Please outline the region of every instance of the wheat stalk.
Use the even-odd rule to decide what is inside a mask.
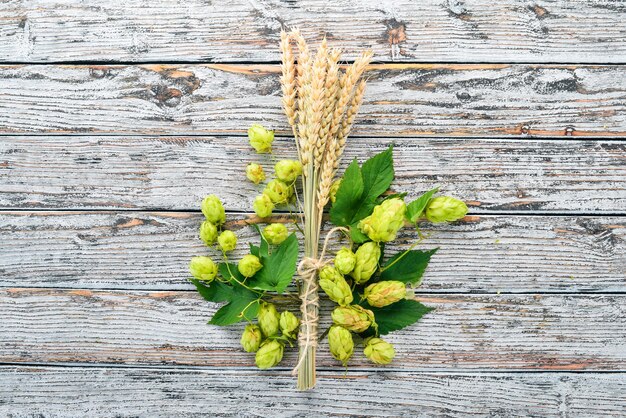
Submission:
[[[327,40],[323,40],[317,51],[313,56],[302,34],[296,29],[287,34],[281,33],[280,48],[282,53],[281,75],[282,102],[285,113],[293,131],[300,161],[303,166],[303,175],[304,251],[305,255],[298,268],[302,283],[300,296],[302,300],[301,308],[302,314],[299,342],[300,351],[299,360],[294,370],[298,372],[298,388],[306,390],[315,386],[315,355],[317,342],[318,296],[317,271],[325,261],[317,258],[323,210],[328,201],[329,193],[352,124],[362,101],[365,84],[364,80],[359,81],[373,54],[366,52],[342,73],[339,65],[340,51],[336,49],[328,49]],[[298,51],[297,61],[293,54],[292,41],[296,44]]]

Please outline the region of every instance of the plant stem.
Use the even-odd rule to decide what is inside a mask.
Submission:
[[[317,276],[312,277],[302,278],[304,282],[301,291],[302,306],[301,306],[303,322],[310,318],[315,318],[314,324],[307,320],[308,326],[303,326],[300,332],[305,332],[309,339],[313,344],[304,346],[300,343],[300,356],[304,358],[298,371],[298,390],[308,390],[314,388],[316,380],[315,361],[317,334],[317,318],[318,314],[317,297]],[[316,195],[317,187],[313,164],[309,164],[303,183],[305,222],[304,228],[305,234],[305,243],[304,256],[313,259],[317,258],[319,239],[318,212],[316,202]]]

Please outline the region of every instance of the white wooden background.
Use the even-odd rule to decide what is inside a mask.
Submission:
[[[620,0],[159,0],[6,0],[0,3],[0,416],[313,416],[338,415],[411,416],[626,416],[626,4]],[[238,348],[239,326],[225,329],[205,325],[216,306],[203,301],[186,281],[189,256],[205,251],[196,237],[200,199],[207,193],[218,193],[229,207],[231,224],[247,242],[253,234],[242,225],[257,189],[244,180],[244,164],[257,158],[249,151],[244,130],[255,121],[277,129],[276,158],[294,154],[280,106],[277,39],[282,26],[298,26],[316,44],[325,34],[333,45],[342,46],[349,60],[366,47],[375,51],[365,103],[346,154],[363,159],[393,143],[398,167],[396,187],[414,197],[434,185],[469,202],[470,214],[458,224],[432,227],[431,246],[440,246],[417,298],[438,309],[416,325],[390,336],[399,355],[388,367],[373,367],[357,353],[348,373],[321,348],[317,390],[299,394],[288,371],[295,358],[291,351],[281,367],[263,373],[253,368],[253,357]]]

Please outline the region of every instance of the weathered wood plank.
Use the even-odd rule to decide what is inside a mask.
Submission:
[[[141,292],[11,288],[0,291],[0,334],[4,338],[0,350],[0,362],[30,362],[112,363],[144,365],[175,364],[223,367],[253,365],[253,356],[240,350],[239,339],[242,325],[224,328],[210,326],[205,323],[217,306],[204,301],[194,292]],[[396,346],[397,358],[392,367],[398,369],[438,369],[455,370],[478,369],[531,370],[625,370],[626,352],[623,346],[626,335],[626,296],[563,295],[420,295],[418,299],[438,309],[416,325],[387,337]],[[325,341],[320,346],[318,361],[320,367],[339,366],[330,356]],[[358,349],[351,363],[352,367],[371,367]],[[296,349],[289,349],[283,367],[292,367],[296,359]],[[322,329],[328,325],[330,303],[322,306]]]
[[[245,65],[41,66],[10,66],[0,66],[0,133],[37,132],[55,133],[72,132],[167,134],[244,132],[252,122],[261,122],[282,132],[288,132],[281,109],[277,66]],[[373,66],[368,75],[370,82],[354,134],[368,136],[424,135],[432,136],[485,136],[538,135],[626,136],[626,66],[549,65],[388,64]]]
[[[622,416],[626,411],[626,376],[622,374],[577,374],[555,373],[546,374],[506,373],[464,374],[403,372],[352,372],[346,373],[320,371],[316,391],[296,392],[293,378],[284,372],[267,372],[163,369],[23,367],[0,366],[0,414],[12,416],[16,412],[30,416],[100,416],[104,415],[149,417],[228,416],[316,417],[325,416],[437,416],[456,417],[479,416],[531,416],[554,417],[595,416]]]
[[[374,48],[376,60],[413,61],[508,62],[626,62],[626,44],[622,25],[626,18],[626,10],[620,2],[605,1],[569,2],[543,0],[531,3],[522,3],[512,0],[493,2],[486,0],[467,2],[428,0],[421,1],[397,0],[392,2],[307,0],[298,2],[225,0],[213,4],[200,0],[187,0],[183,8],[176,0],[161,0],[157,5],[136,0],[123,2],[103,1],[32,0],[28,2],[12,0],[0,3],[0,31],[4,39],[0,47],[0,60],[35,62],[83,60],[114,60],[133,61],[150,60],[219,61],[224,62],[240,60],[256,61],[279,60],[277,45],[281,26],[299,26],[309,39],[319,41],[324,34],[333,42],[345,49],[351,58],[357,50]]]
[[[0,214],[0,286],[66,287],[162,290],[193,289],[188,282],[187,264],[192,255],[212,254],[217,257],[217,252],[208,250],[197,237],[197,230],[203,215],[191,213],[103,212],[5,212]],[[618,217],[469,216],[463,222],[452,225],[425,225],[422,230],[431,235],[420,248],[441,247],[432,260],[421,289],[427,292],[447,291],[467,292],[625,292],[626,286],[626,219]],[[244,215],[233,216],[229,225],[239,236],[240,244],[233,258],[238,259],[246,250],[248,242],[259,242],[252,228],[244,226]],[[399,244],[389,247],[389,253],[408,246],[415,238],[415,233],[408,229]]]
[[[15,137],[0,137],[0,208],[79,208],[102,209],[125,208],[160,210],[197,209],[204,194],[215,193],[221,197],[229,210],[251,211],[253,199],[260,189],[245,179],[245,165],[253,161],[263,163],[267,174],[273,173],[273,163],[281,158],[295,158],[293,139],[277,138],[272,157],[256,155],[245,137],[100,137],[35,136]],[[346,150],[343,166],[355,157],[362,162],[393,143],[397,177],[395,187],[413,198],[438,184],[444,193],[455,195],[469,202],[473,212],[488,213],[493,211],[524,212],[543,211],[587,213],[626,213],[626,141],[504,140],[414,139],[385,139],[353,138]]]

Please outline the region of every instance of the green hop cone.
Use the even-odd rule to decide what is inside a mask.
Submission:
[[[257,256],[250,254],[246,254],[238,263],[238,269],[241,274],[245,277],[251,277],[255,275],[263,266],[260,260]]]
[[[373,241],[378,242],[386,242],[394,240],[398,231],[404,224],[404,218],[406,211],[406,204],[401,198],[393,198],[384,201],[380,204],[374,207],[372,214],[360,221],[358,225],[359,229]]]
[[[331,316],[334,323],[354,332],[359,333],[366,331],[369,327],[375,324],[373,312],[358,305],[345,306],[347,307],[340,306],[334,309]]]
[[[258,351],[256,352],[255,361],[256,364],[259,369],[268,369],[275,366],[279,364],[282,359],[284,350],[284,346],[281,342],[274,340],[267,340],[262,343]]]
[[[341,184],[341,179],[339,179],[334,181],[331,185],[330,189],[329,194],[330,201],[334,204],[336,200],[336,195],[339,188]]]
[[[354,349],[354,343],[350,331],[338,325],[332,325],[328,333],[328,338],[330,351],[333,357],[341,362],[346,367],[348,360],[352,357]]]
[[[355,253],[356,261],[354,269],[350,274],[354,279],[357,284],[361,284],[367,282],[375,272],[378,266],[378,262],[381,255],[381,251],[379,245],[375,242],[367,242],[359,247]]]
[[[284,311],[280,314],[279,325],[280,329],[283,335],[287,336],[291,338],[295,338],[297,334],[300,323],[299,319],[292,313],[288,311]]]
[[[356,256],[350,248],[344,247],[338,251],[335,257],[334,261],[334,265],[337,270],[342,274],[346,275],[352,272],[356,264]]]
[[[275,164],[275,172],[276,178],[288,184],[292,184],[302,173],[302,164],[297,160],[282,160]]]
[[[262,303],[259,309],[258,314],[258,324],[262,331],[264,336],[268,337],[272,336],[277,335],[280,329],[279,327],[280,317],[274,305],[270,303]]]
[[[218,235],[217,228],[211,221],[205,220],[200,227],[199,236],[202,241],[208,246],[210,246],[214,244],[216,240]]]
[[[250,145],[255,149],[257,153],[271,153],[271,149],[274,138],[274,131],[269,130],[265,129],[262,125],[257,124],[253,124],[248,130],[248,134]]]
[[[256,163],[249,163],[246,168],[246,178],[255,184],[258,184],[266,179],[266,177],[262,166]]]
[[[193,277],[199,280],[210,282],[216,277],[218,269],[216,265],[211,258],[204,256],[196,256],[191,259],[189,266],[189,270]]]
[[[256,352],[259,348],[261,343],[262,337],[262,333],[260,327],[256,325],[252,324],[248,324],[245,328],[241,338],[240,342],[245,352]]]
[[[232,231],[228,230],[223,230],[225,231],[221,232],[217,239],[219,246],[223,252],[230,252],[236,248],[237,240],[236,235]]]
[[[209,221],[215,225],[218,226],[225,222],[225,210],[219,198],[215,195],[209,195],[202,200],[201,208],[202,212],[208,221]]]
[[[289,200],[293,194],[293,187],[288,185],[280,180],[271,180],[266,186],[263,193],[267,195],[271,199],[272,203],[277,204],[286,204]]]
[[[289,232],[287,228],[284,224],[280,223],[273,223],[263,228],[263,235],[269,244],[276,245],[280,244],[288,238]]]
[[[388,364],[392,361],[395,356],[395,351],[392,344],[385,341],[380,338],[370,338],[365,341],[364,353],[368,359],[374,363],[383,365]]]
[[[364,297],[366,298],[369,305],[380,308],[402,300],[406,297],[406,287],[405,283],[398,281],[383,281],[371,284],[365,288]]]
[[[271,215],[274,208],[274,205],[270,197],[266,194],[261,194],[254,199],[253,208],[255,212],[259,217],[263,218],[268,217]]]
[[[463,201],[447,196],[440,196],[430,200],[424,212],[425,216],[429,221],[434,223],[451,222],[461,219],[467,214],[468,210],[467,206]]]
[[[345,279],[335,267],[329,266],[324,266],[319,273],[319,285],[329,297],[333,301],[342,306],[346,306],[351,304],[353,300],[353,297],[351,289]]]

